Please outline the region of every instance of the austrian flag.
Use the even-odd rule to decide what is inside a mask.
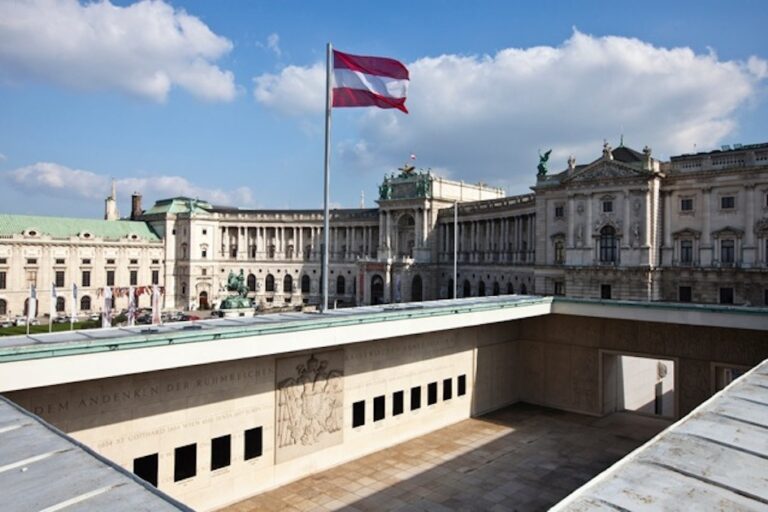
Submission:
[[[375,106],[381,108],[395,108],[408,114],[405,104],[409,79],[409,72],[403,64],[393,59],[377,57],[359,56],[347,54],[333,50],[334,85],[333,90],[333,107],[360,107]]]

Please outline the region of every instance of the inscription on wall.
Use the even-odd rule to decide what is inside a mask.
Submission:
[[[344,369],[344,354],[342,350],[335,350],[316,354],[280,359],[276,363],[277,423],[275,444],[276,448],[276,463],[280,463],[342,442]]]

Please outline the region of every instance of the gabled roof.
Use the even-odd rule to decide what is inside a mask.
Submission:
[[[561,177],[560,182],[565,183],[608,179],[625,178],[647,178],[653,174],[632,163],[617,160],[614,152],[614,160],[606,160],[601,158],[587,165],[580,169],[575,170],[571,175]],[[622,157],[627,157],[632,156],[628,153],[622,152]]]
[[[92,237],[116,240],[124,238],[130,235],[135,235],[139,238],[150,241],[160,241],[159,236],[146,222],[121,220],[112,221],[95,219],[71,218],[24,215],[0,214],[0,236],[11,236],[15,234],[23,234],[33,229],[39,235],[55,238],[67,238],[85,233],[89,233]]]

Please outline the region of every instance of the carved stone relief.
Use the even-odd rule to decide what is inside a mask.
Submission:
[[[343,350],[327,352],[277,360],[276,409],[276,463],[280,463],[342,442],[344,361]]]

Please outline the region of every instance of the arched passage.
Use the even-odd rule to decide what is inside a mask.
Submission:
[[[470,297],[471,295],[471,284],[469,280],[465,279],[463,283],[463,292],[462,296],[465,297]]]
[[[346,282],[344,276],[340,275],[337,277],[336,288],[336,295],[345,295],[346,291]]]
[[[500,286],[498,282],[499,281],[494,281],[493,286],[492,292],[493,296],[497,296],[500,295]]]
[[[447,292],[448,298],[455,298],[455,290],[454,281],[451,277],[448,282],[448,288]]]
[[[371,304],[374,305],[380,304],[384,302],[384,282],[382,277],[378,274],[371,277]]]
[[[291,275],[287,273],[284,277],[283,282],[283,293],[292,293],[293,289],[293,279]]]
[[[275,280],[273,275],[269,273],[266,277],[265,282],[265,291],[268,292],[274,292],[275,290]]]
[[[482,297],[486,295],[486,288],[484,280],[480,280],[478,286],[478,296]]]
[[[411,285],[411,302],[419,302],[423,300],[422,281],[421,277],[417,274],[413,279]]]
[[[209,309],[208,294],[206,291],[201,291],[198,298],[199,309]]]
[[[247,277],[247,287],[250,292],[255,292],[256,290],[256,276],[253,274],[249,274]]]
[[[310,278],[308,275],[304,274],[301,279],[301,292],[304,293],[310,293],[310,287],[311,283]]]

